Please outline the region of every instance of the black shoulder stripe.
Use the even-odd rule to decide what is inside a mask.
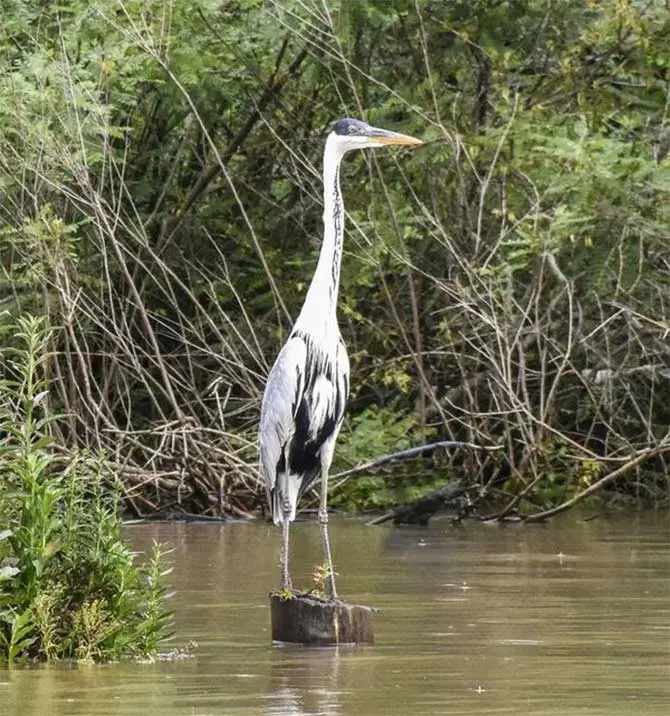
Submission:
[[[304,376],[301,371],[299,366],[296,366],[296,388],[292,403],[292,407],[291,409],[294,420],[296,419],[297,411],[299,407],[299,402],[303,395],[303,388]]]

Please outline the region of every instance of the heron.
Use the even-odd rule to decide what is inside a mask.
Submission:
[[[416,146],[424,142],[411,136],[374,127],[363,121],[346,118],[334,122],[326,139],[323,160],[323,213],[324,233],[317,265],[303,305],[290,334],[268,375],[261,405],[259,440],[260,463],[266,487],[268,502],[275,525],[281,525],[281,591],[291,591],[289,572],[289,525],[295,518],[298,501],[320,475],[320,497],[318,514],[331,598],[336,599],[337,595],[328,531],[327,492],[328,476],[337,437],[341,427],[349,392],[349,360],[337,322],[337,305],[344,234],[345,213],[339,179],[341,161],[348,151],[393,145]]]

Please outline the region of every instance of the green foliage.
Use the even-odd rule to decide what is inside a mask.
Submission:
[[[407,449],[420,443],[425,437],[421,437],[414,414],[401,415],[395,408],[372,405],[350,419],[342,433],[334,469],[344,468],[346,459],[349,465]],[[353,511],[385,508],[413,501],[445,481],[444,473],[416,467],[412,462],[403,470],[394,470],[393,475],[357,477],[347,482],[331,496],[330,503]]]
[[[118,492],[109,489],[105,456],[71,455],[58,451],[48,429],[60,417],[45,410],[49,399],[49,382],[45,374],[52,334],[39,319],[23,318],[18,321],[11,343],[3,351],[7,369],[0,386],[0,456],[0,516],[7,527],[0,534],[0,660],[10,663],[21,659],[55,659],[102,660],[131,656],[144,657],[154,654],[168,627],[169,615],[165,610],[163,551],[157,544],[147,567],[136,567],[132,551],[123,541],[118,513]]]
[[[313,594],[320,598],[326,598],[327,594],[327,583],[331,576],[331,570],[327,563],[316,565],[313,569],[311,576],[311,581],[312,585],[307,594]],[[333,576],[338,576],[336,572]]]
[[[446,483],[452,477],[439,470],[427,469],[422,467],[418,468],[413,464],[404,469],[394,468],[392,475],[356,477],[346,483],[332,494],[329,504],[353,512],[383,510],[412,503]]]
[[[254,445],[262,380],[304,298],[321,241],[320,166],[324,129],[338,116],[353,115],[427,139],[427,146],[413,153],[347,157],[341,171],[348,221],[341,281],[340,323],[353,362],[351,431],[342,435],[340,467],[435,436],[514,445],[507,462],[522,472],[521,486],[547,468],[541,449],[550,434],[568,437],[580,457],[620,456],[660,443],[667,430],[670,208],[668,97],[670,25],[665,1],[489,0],[375,0],[336,3],[245,0],[161,3],[67,0],[57,3],[5,2],[0,32],[0,287],[1,329],[27,310],[65,327],[48,362],[54,377],[42,417],[56,407],[68,416],[57,425],[68,445],[113,449],[130,469],[150,470],[166,479],[150,486],[153,499],[171,504],[176,489],[188,511],[212,510],[212,494],[227,495],[252,510],[264,492],[257,479]],[[388,503],[387,480],[357,481],[362,494],[346,504]],[[473,479],[486,484],[493,458],[467,470]],[[574,473],[562,456],[551,470]],[[25,469],[51,473],[41,458]]]
[[[371,405],[350,418],[343,433],[342,445],[338,451],[338,459],[345,460],[352,462],[373,459],[382,455],[406,449],[413,446],[413,434],[416,428],[416,420],[413,414],[403,415],[395,408]]]

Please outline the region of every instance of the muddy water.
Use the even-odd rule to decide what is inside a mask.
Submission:
[[[544,527],[451,526],[437,522],[428,529],[371,528],[350,520],[333,523],[332,537],[343,596],[378,607],[375,647],[328,649],[283,648],[270,646],[267,594],[278,578],[278,531],[260,524],[202,525],[141,525],[128,528],[129,537],[140,550],[156,539],[173,544],[175,645],[197,642],[192,659],[163,663],[0,670],[0,715],[5,716],[190,715],[231,714],[366,716],[457,714],[652,716],[670,714],[670,533],[667,513],[583,522],[573,515]],[[317,526],[299,523],[294,530],[294,582],[306,584],[313,565],[320,561]]]

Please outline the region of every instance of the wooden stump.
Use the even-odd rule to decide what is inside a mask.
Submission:
[[[272,592],[270,596],[272,635],[273,642],[282,642],[321,646],[343,644],[373,644],[372,614],[377,610],[367,606],[351,604],[339,599],[324,599],[308,593],[295,592],[288,598],[278,592]]]

